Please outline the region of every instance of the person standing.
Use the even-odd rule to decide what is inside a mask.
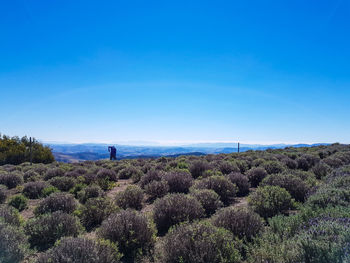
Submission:
[[[108,150],[110,153],[110,160],[116,160],[116,148],[114,146],[110,146],[109,145]]]

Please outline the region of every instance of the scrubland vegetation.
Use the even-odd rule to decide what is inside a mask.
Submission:
[[[336,144],[306,148],[288,148],[281,150],[251,151],[240,153],[200,156],[182,156],[175,158],[141,159],[114,161],[89,161],[73,164],[54,163],[44,164],[40,163],[31,165],[27,162],[17,165],[7,164],[0,167],[0,262],[14,263],[18,262],[59,263],[71,262],[104,263],[116,262],[165,263],[233,263],[240,262],[283,263],[302,262],[307,263],[350,262],[350,146]]]

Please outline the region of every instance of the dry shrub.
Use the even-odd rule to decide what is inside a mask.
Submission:
[[[164,233],[172,226],[179,223],[186,221],[192,221],[201,218],[204,214],[204,210],[202,206],[198,200],[193,197],[178,193],[176,194],[169,194],[162,198],[155,201],[154,205],[153,214],[155,223],[159,232]]]
[[[143,195],[143,191],[139,186],[133,185],[129,185],[124,191],[117,193],[116,198],[116,202],[118,206],[124,209],[131,208],[138,210],[141,210],[142,208]]]
[[[40,203],[36,208],[34,212],[37,215],[48,213],[51,213],[57,211],[62,211],[66,213],[72,213],[77,207],[77,202],[73,196],[73,195],[66,193],[57,192],[52,194],[41,201]]]
[[[124,258],[129,259],[133,259],[139,255],[143,255],[148,253],[152,248],[154,243],[155,235],[154,229],[148,221],[146,216],[141,213],[134,210],[127,209],[129,210],[123,210],[108,217],[102,224],[100,228],[97,233],[99,237],[109,240],[118,244],[119,250],[124,254]]]

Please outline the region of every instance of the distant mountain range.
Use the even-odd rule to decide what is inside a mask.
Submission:
[[[114,145],[117,149],[117,158],[120,159],[145,158],[155,158],[164,156],[169,157],[174,157],[182,155],[194,155],[215,154],[230,153],[237,152],[237,143],[200,143],[196,144],[192,144],[179,146],[145,146],[123,145]],[[86,143],[84,144],[66,144],[46,143],[52,150],[56,160],[60,162],[77,162],[89,160],[97,160],[109,158],[108,146],[111,144]],[[270,145],[248,144],[240,144],[240,152],[251,150],[257,150],[276,149],[288,147],[306,147],[324,145],[328,145],[324,143],[317,144],[297,144],[293,145],[287,144],[274,144]]]

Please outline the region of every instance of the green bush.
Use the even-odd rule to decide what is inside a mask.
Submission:
[[[156,263],[208,263],[222,263],[231,262],[229,263],[241,262],[241,257],[239,252],[240,246],[233,238],[231,233],[221,228],[215,227],[207,223],[194,223],[192,224],[181,224],[170,230],[168,234],[158,242],[155,253],[156,257]]]
[[[148,254],[153,247],[155,239],[155,231],[145,215],[137,211],[128,209],[129,210],[123,210],[108,217],[102,224],[100,228],[96,234],[100,237],[109,240],[118,244],[119,249],[123,254],[125,259],[133,259],[138,256]]]
[[[138,210],[142,210],[143,195],[143,191],[139,186],[133,185],[129,185],[124,191],[120,192],[117,193],[116,198],[116,204],[120,207],[124,209],[131,208]]]
[[[212,219],[213,225],[218,227],[222,227],[232,232],[236,236],[242,239],[249,241],[261,231],[263,227],[263,221],[261,217],[257,214],[252,211],[242,208],[238,208],[228,207],[220,210],[216,213]]]
[[[7,164],[13,164],[17,165],[21,163],[28,162],[30,161],[30,156],[27,149],[29,148],[30,144],[29,138],[25,136],[21,138],[17,137],[11,137],[4,135],[0,135],[0,166]],[[54,157],[49,147],[48,146],[44,146],[33,138],[32,145],[33,152],[32,157],[32,161],[35,163],[50,163],[54,161]]]
[[[53,193],[59,192],[59,191],[56,187],[52,186],[49,186],[45,187],[42,191],[42,197],[46,197],[52,194]]]
[[[26,238],[22,231],[14,227],[0,221],[0,262],[9,263],[18,263],[22,262],[28,251],[28,243]]]
[[[248,198],[249,204],[254,210],[256,212],[261,216],[265,218],[274,216],[280,213],[283,213],[292,208],[293,204],[291,196],[286,189],[277,186],[266,186],[262,187],[258,187],[257,191],[252,193]]]
[[[304,202],[310,188],[303,180],[296,176],[287,174],[274,174],[268,176],[264,179],[260,185],[263,186],[267,185],[278,186],[287,190],[296,201]]]
[[[73,196],[73,195],[66,193],[56,192],[58,193],[54,193],[42,200],[36,208],[34,212],[37,216],[38,215],[46,213],[51,213],[57,211],[62,211],[66,213],[72,213],[77,207],[77,202]]]
[[[204,189],[200,190],[192,190],[191,195],[195,197],[200,203],[204,209],[207,216],[209,216],[215,213],[217,209],[221,208],[224,204],[220,201],[220,197],[215,191],[207,189]]]
[[[24,196],[20,194],[18,195],[14,195],[16,196],[11,197],[8,204],[13,207],[21,211],[27,208],[28,199]]]
[[[82,263],[119,263],[121,257],[116,246],[109,242],[101,240],[96,241],[91,239],[66,237],[61,240],[51,249],[45,253],[40,255],[36,262],[37,263],[65,263],[69,262]]]
[[[161,234],[166,233],[169,228],[174,225],[186,221],[192,221],[201,218],[204,214],[204,210],[202,206],[198,200],[193,197],[178,193],[176,194],[169,194],[162,198],[158,199],[154,202],[154,207],[153,211],[154,221],[156,225],[158,230]]]
[[[108,199],[100,198],[92,198],[88,199],[84,206],[80,207],[78,212],[82,225],[89,231],[90,231],[101,224],[103,220],[105,220],[108,216],[117,211],[117,207]]]
[[[221,200],[224,204],[228,204],[235,197],[238,190],[238,188],[233,184],[232,184],[230,180],[223,176],[210,176],[212,177],[205,178],[200,180],[195,183],[193,187],[196,189],[209,189],[213,190],[219,195]]]
[[[65,213],[58,211],[51,214],[46,214],[41,216],[37,218],[32,219],[27,222],[24,229],[26,234],[29,238],[29,242],[32,247],[42,251],[47,249],[54,245],[56,241],[63,237],[68,236],[77,236],[82,230],[82,228],[77,217]]]

